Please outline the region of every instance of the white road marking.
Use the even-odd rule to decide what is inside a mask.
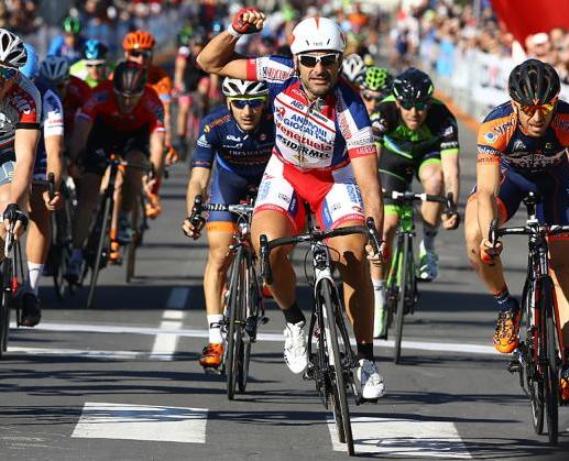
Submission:
[[[43,322],[33,330],[68,332],[106,333],[113,334],[128,334],[149,335],[153,336],[163,334],[173,335],[179,337],[208,338],[208,329],[168,328],[142,327],[136,327],[116,325],[96,324],[80,324]],[[478,355],[500,355],[491,345],[473,344],[411,340],[403,339],[401,348],[411,350],[426,350],[440,352],[462,353]],[[283,335],[279,333],[258,333],[258,341],[279,342],[284,341]],[[394,348],[394,341],[375,340],[374,345],[379,347]],[[15,323],[11,323],[11,328],[16,328]]]
[[[85,438],[139,440],[165,442],[194,443],[205,444],[208,409],[123,404],[86,402],[79,420],[72,434],[73,438]]]
[[[351,424],[354,442],[354,449],[356,453],[380,453],[394,460],[398,455],[413,458],[411,459],[426,457],[465,459],[472,459],[471,455],[461,438],[453,422],[427,421],[369,417],[351,417]],[[339,442],[334,419],[330,419],[328,425],[334,451],[346,451],[346,445]]]
[[[90,350],[71,349],[65,348],[61,349],[53,348],[42,348],[30,347],[8,346],[8,353],[17,353],[36,356],[41,355],[57,355],[73,357],[78,357],[108,360],[128,360],[149,358],[150,354],[147,352],[132,351]]]

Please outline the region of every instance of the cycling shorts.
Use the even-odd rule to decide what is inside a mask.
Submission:
[[[383,146],[379,164],[379,170],[382,190],[389,192],[394,191],[403,192],[409,190],[414,176],[419,180],[419,175],[422,168],[430,164],[440,164],[441,160],[440,152],[437,151],[425,154],[417,158],[413,157],[409,158],[392,152]],[[385,197],[384,201],[385,205],[393,205],[393,200]]]
[[[301,232],[304,227],[305,217],[305,203],[309,203],[322,230],[327,230],[339,227],[346,222],[364,222],[363,204],[360,192],[353,175],[351,163],[334,170],[314,170],[302,171],[290,164],[286,164],[274,154],[268,163],[260,185],[255,206],[255,213],[266,210],[276,211],[288,217],[295,232]]]
[[[233,204],[237,204],[246,199],[251,190],[256,188],[260,182],[260,178],[249,178],[238,175],[223,168],[218,165],[214,171],[209,190],[209,203],[228,205]],[[224,231],[231,232],[235,229],[235,225],[238,217],[233,213],[221,211],[213,211],[208,213],[207,223],[207,228],[209,232],[216,231]]]
[[[540,195],[542,199],[537,206],[537,218],[541,224],[569,225],[569,187],[569,162],[565,162],[555,168],[525,176],[511,167],[502,168],[502,173],[500,189],[498,196],[498,205],[501,221],[506,222],[516,213],[523,199],[530,192],[534,192]]]
[[[149,157],[149,140],[150,136],[148,128],[145,126],[135,131],[127,133],[119,132],[110,129],[104,125],[99,125],[95,124],[91,133],[89,139],[83,164],[86,172],[102,176],[106,170],[108,157],[113,153],[119,154],[123,156],[132,151],[141,151],[145,156]]]

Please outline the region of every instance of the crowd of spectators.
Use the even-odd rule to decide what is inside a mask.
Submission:
[[[20,34],[28,34],[33,32],[39,28],[43,22],[41,18],[38,14],[38,0],[0,0],[0,27],[9,29]]]

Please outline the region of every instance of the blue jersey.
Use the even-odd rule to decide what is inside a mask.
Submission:
[[[196,149],[192,157],[192,166],[212,168],[214,163],[219,168],[256,181],[260,181],[266,165],[270,157],[275,141],[275,129],[272,115],[268,113],[263,114],[260,123],[254,131],[246,132],[241,129],[227,108],[223,107],[215,110],[206,116],[202,121]]]

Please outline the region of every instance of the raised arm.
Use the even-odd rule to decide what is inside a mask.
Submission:
[[[197,57],[197,64],[206,72],[233,78],[247,79],[247,59],[240,57],[235,54],[235,47],[238,40],[242,35],[259,32],[262,29],[265,18],[265,14],[254,8],[242,8],[235,16],[231,25],[228,30],[221,33],[214,37],[205,47]]]

